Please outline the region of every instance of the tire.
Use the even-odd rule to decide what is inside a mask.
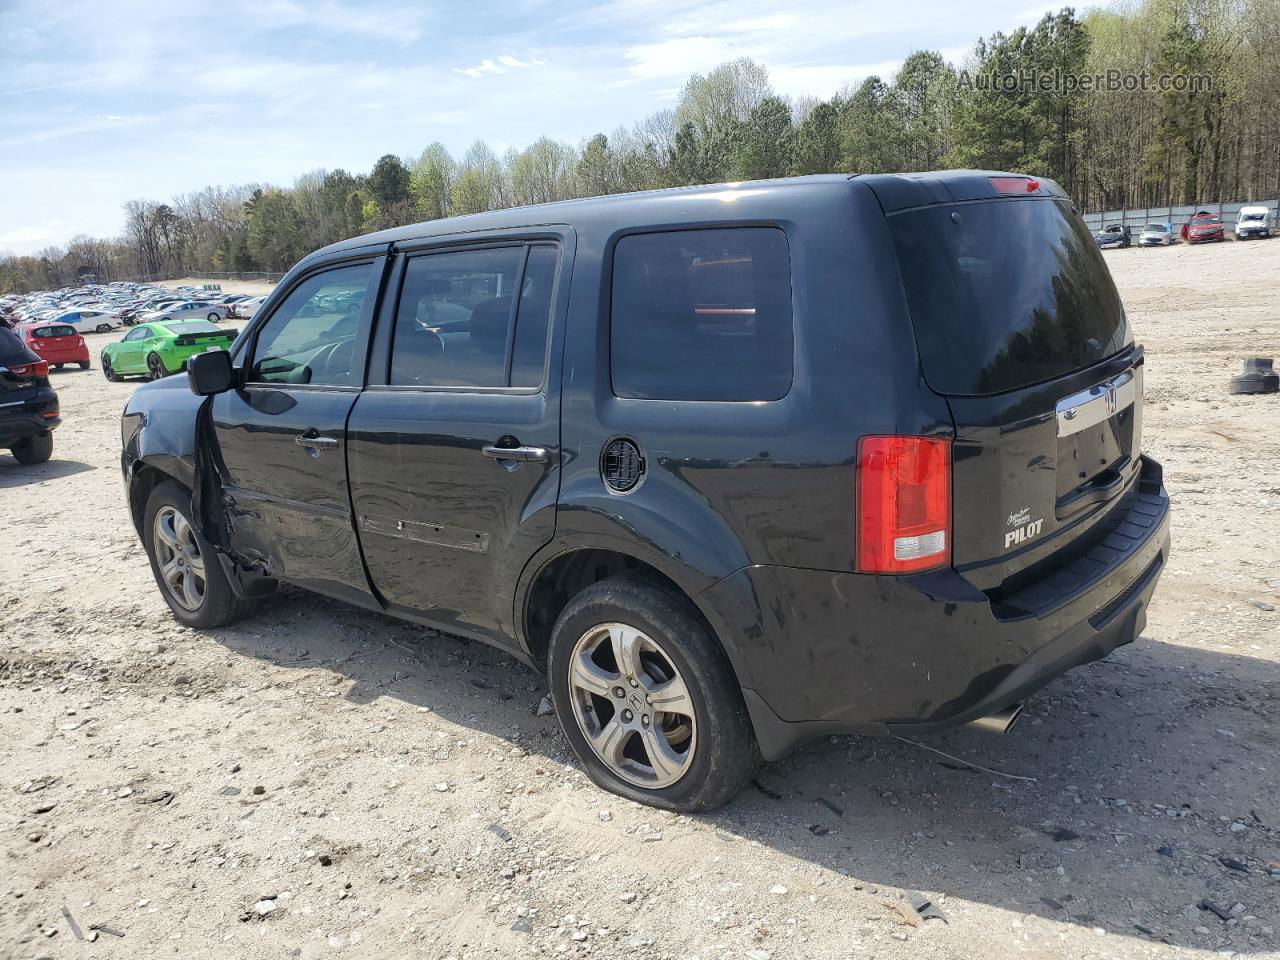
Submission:
[[[710,811],[727,803],[750,777],[761,759],[741,692],[727,659],[685,596],[641,578],[627,576],[606,579],[578,593],[562,611],[553,629],[548,658],[551,693],[561,727],[589,777],[603,789],[650,806],[684,812]],[[681,709],[661,711],[645,693],[667,692]],[[634,672],[617,669],[629,659]],[[599,751],[588,735],[604,745]]]
[[[123,379],[119,374],[115,372],[109,357],[104,354],[101,358],[101,368],[105,379],[111,382],[119,382]]]
[[[78,362],[78,365],[81,370],[86,370],[90,369],[90,362],[87,360]]]
[[[207,317],[208,322],[219,322],[223,318],[216,312],[210,312]]]
[[[175,482],[166,480],[153,490],[145,506],[142,529],[144,544],[158,588],[177,620],[189,626],[204,629],[223,626],[241,618],[251,610],[252,603],[235,595],[213,550],[191,522],[190,492]]]
[[[169,371],[166,369],[162,359],[156,353],[148,354],[147,365],[148,374],[151,380],[159,380],[169,375]]]
[[[100,334],[110,332],[111,328],[110,324],[99,324],[96,328],[96,332]]]
[[[53,449],[53,433],[46,433],[42,435],[28,437],[12,447],[11,452],[14,457],[20,464],[27,465],[43,463],[50,459]]]
[[[55,370],[60,371],[64,369],[65,364],[61,363],[56,363],[54,366]]]

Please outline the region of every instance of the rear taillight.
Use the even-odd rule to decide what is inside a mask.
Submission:
[[[10,373],[17,377],[22,379],[43,378],[48,376],[49,368],[48,362],[42,360],[31,363],[13,366],[9,368]]]
[[[857,535],[856,566],[860,573],[901,574],[917,572],[947,565],[951,555],[951,444],[949,440],[906,436],[868,436],[859,440],[857,462]]]

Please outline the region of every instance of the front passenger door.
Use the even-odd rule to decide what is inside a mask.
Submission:
[[[143,345],[153,334],[150,327],[143,326],[135,328],[120,341],[115,351],[115,359],[113,366],[117,373],[126,374],[132,374],[146,371],[143,355]]]
[[[346,422],[363,382],[365,352],[385,259],[377,256],[317,270],[301,278],[254,331],[242,358],[242,387],[215,397],[212,409],[214,428],[226,474],[223,486],[232,528],[231,544],[238,556],[265,563],[272,576],[350,602],[373,605],[351,517],[346,472]]]

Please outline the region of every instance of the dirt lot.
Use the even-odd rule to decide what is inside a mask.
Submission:
[[[236,628],[195,633],[169,618],[125,512],[118,469],[118,413],[135,383],[107,384],[96,370],[57,375],[65,416],[52,463],[28,469],[1,455],[0,648],[0,957],[508,957],[528,955],[649,958],[1134,958],[1206,955],[1277,956],[1280,940],[1280,396],[1228,397],[1225,383],[1246,354],[1280,355],[1280,241],[1106,253],[1148,356],[1145,448],[1163,462],[1175,505],[1174,553],[1142,639],[1106,660],[1071,673],[1034,698],[1014,735],[1000,739],[965,730],[930,739],[929,745],[1036,782],[980,774],[901,741],[827,739],[761,771],[756,785],[714,817],[667,816],[602,794],[576,769],[552,717],[536,717],[543,681],[495,651],[296,593],[286,593]],[[924,890],[947,917],[919,922],[904,896]],[[64,907],[87,939],[77,942]]]

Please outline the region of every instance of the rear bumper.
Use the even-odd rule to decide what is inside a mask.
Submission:
[[[1015,594],[993,599],[954,570],[898,578],[760,566],[747,568],[707,589],[697,600],[727,645],[765,758],[779,757],[803,740],[830,733],[897,733],[933,731],[959,725],[1019,701],[1071,668],[1103,657],[1136,638],[1146,623],[1146,611],[1169,554],[1169,502],[1158,464],[1144,457],[1138,480],[1115,504],[1086,551]]]
[[[25,410],[19,413],[6,415],[5,411],[0,408],[0,449],[7,449],[27,438],[49,433],[61,423],[60,415],[46,418],[41,411]]]

